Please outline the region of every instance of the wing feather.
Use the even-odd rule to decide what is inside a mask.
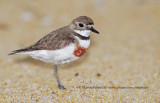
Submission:
[[[75,41],[74,37],[73,36],[72,34],[71,36],[71,30],[70,32],[68,26],[61,28],[54,31],[53,31],[47,35],[42,38],[34,44],[28,47],[21,49],[13,51],[8,55],[11,55],[16,54],[16,53],[29,51],[40,50],[54,50],[62,48],[70,44],[70,43],[74,43]]]

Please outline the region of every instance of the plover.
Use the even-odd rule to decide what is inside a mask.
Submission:
[[[61,82],[57,71],[57,65],[60,64],[68,63],[77,59],[83,55],[87,50],[90,45],[90,32],[94,32],[98,34],[100,33],[95,29],[93,27],[94,23],[92,19],[86,16],[80,16],[72,21],[70,25],[66,26],[65,26],[54,31],[53,31],[47,35],[42,38],[34,44],[25,48],[13,51],[8,55],[21,54],[27,54],[36,59],[49,63],[54,63],[54,70],[55,74],[58,84],[59,89],[66,89]]]

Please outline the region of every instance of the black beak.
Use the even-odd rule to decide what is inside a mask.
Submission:
[[[95,33],[99,34],[99,32],[92,27],[91,26],[90,30]]]

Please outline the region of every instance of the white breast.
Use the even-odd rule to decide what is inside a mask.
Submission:
[[[79,37],[75,36],[74,36],[78,41],[80,46],[84,48],[88,48],[90,45],[90,39],[88,40],[81,40]]]
[[[88,48],[90,44],[90,39],[88,40],[83,40],[76,36],[74,36],[78,41],[80,46],[84,48]],[[89,37],[90,36],[90,32],[92,31],[89,30],[73,30],[80,35],[85,37]]]

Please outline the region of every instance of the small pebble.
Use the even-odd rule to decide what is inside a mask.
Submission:
[[[97,76],[100,77],[102,75],[99,73],[97,73]]]
[[[79,74],[80,73],[76,73],[75,76],[78,76]]]

